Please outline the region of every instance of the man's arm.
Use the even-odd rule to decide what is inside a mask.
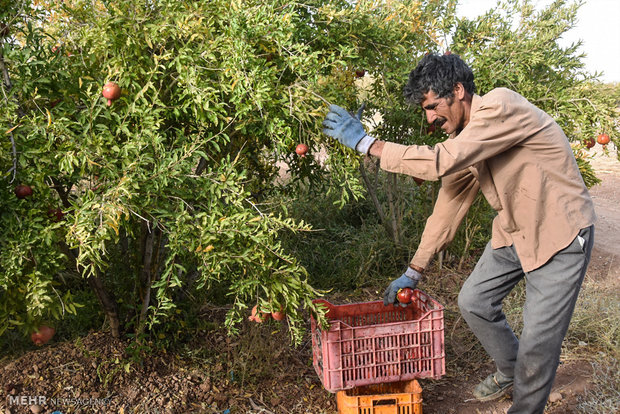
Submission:
[[[435,254],[445,249],[455,236],[459,226],[476,197],[480,188],[478,182],[470,170],[466,169],[442,178],[442,186],[439,192],[432,214],[427,220],[418,248],[409,266],[421,273],[428,265]]]
[[[442,250],[452,241],[461,222],[478,193],[479,185],[472,172],[467,169],[442,178],[442,185],[432,214],[427,221],[420,244],[406,271],[398,278],[391,282],[383,294],[384,305],[396,303],[396,297],[400,289],[407,287],[415,290],[425,268],[429,264],[434,254]]]
[[[421,274],[423,273],[425,269],[419,266],[413,264],[409,264],[409,267]]]
[[[373,144],[370,147],[368,153],[370,155],[379,158],[381,158],[381,156],[385,143],[384,141],[376,140],[375,140]]]

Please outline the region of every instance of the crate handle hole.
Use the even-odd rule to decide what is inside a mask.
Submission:
[[[384,399],[380,400],[374,400],[373,403],[373,407],[380,406],[389,405],[396,405],[396,399]]]

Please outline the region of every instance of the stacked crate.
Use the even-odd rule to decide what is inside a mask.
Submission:
[[[337,398],[340,413],[374,414],[390,413],[405,414],[421,414],[421,389],[415,378],[440,378],[445,372],[444,333],[443,306],[422,291],[415,289],[411,304],[404,307],[397,305],[384,306],[382,301],[338,305],[334,305],[324,300],[314,301],[325,307],[329,326],[321,330],[315,319],[311,319],[313,351],[313,365],[324,387],[329,391],[338,393]]]
[[[337,391],[337,403],[340,414],[422,414],[422,389],[417,380],[414,380],[357,387],[347,390]]]

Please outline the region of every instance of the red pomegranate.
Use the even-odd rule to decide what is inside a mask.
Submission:
[[[23,199],[28,197],[32,195],[33,191],[31,187],[27,185],[19,185],[15,187],[14,192],[16,196],[20,199]]]
[[[119,85],[114,82],[109,82],[104,85],[102,92],[103,97],[107,99],[107,106],[111,106],[114,101],[120,98],[121,92]]]
[[[279,321],[283,320],[285,317],[286,316],[284,308],[281,306],[278,311],[273,311],[271,314],[271,316],[274,320]]]
[[[255,305],[252,309],[251,314],[252,315],[247,318],[251,321],[258,322],[256,323],[261,323],[267,320],[271,317],[270,313],[263,312],[258,310],[258,305]]]
[[[597,142],[601,145],[607,145],[610,141],[610,139],[608,135],[604,133],[600,134],[599,134],[597,138]]]
[[[63,220],[65,214],[63,213],[61,209],[57,208],[49,208],[47,213],[50,219],[55,222],[59,222],[59,221]]]
[[[31,335],[31,340],[35,345],[40,346],[50,341],[55,333],[55,328],[44,325],[42,325],[38,328],[38,332],[34,331]]]
[[[302,144],[298,144],[295,151],[296,151],[296,153],[302,157],[306,157],[305,156],[308,151],[308,147],[306,144],[300,143]]]
[[[399,302],[404,304],[408,304],[411,302],[414,291],[410,288],[404,288],[399,290],[397,294],[397,298]]]

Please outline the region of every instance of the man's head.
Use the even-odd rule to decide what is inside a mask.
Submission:
[[[472,96],[475,92],[474,74],[462,59],[454,54],[439,55],[435,54],[427,54],[411,72],[407,83],[404,89],[404,96],[409,103],[416,104],[421,104],[426,113],[428,122],[435,123],[448,133],[460,132],[469,121],[469,110]]]

